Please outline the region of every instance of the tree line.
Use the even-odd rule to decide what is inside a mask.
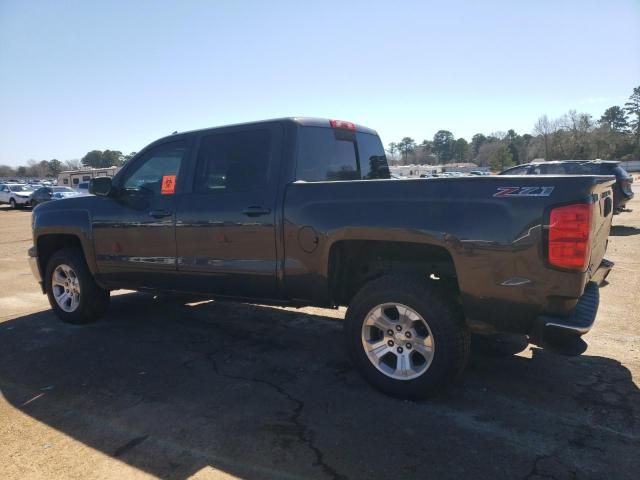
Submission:
[[[395,165],[418,164],[438,165],[454,163],[471,162],[483,167],[499,170],[518,164],[526,163],[534,159],[554,160],[577,159],[610,159],[625,160],[640,159],[640,86],[635,88],[624,106],[610,106],[597,121],[589,114],[571,110],[555,120],[543,114],[536,122],[531,133],[521,135],[511,129],[506,132],[495,132],[488,135],[477,133],[468,142],[464,137],[457,138],[449,130],[438,130],[431,140],[423,140],[419,145],[412,137],[404,137],[400,141],[389,143],[387,149],[390,162]]]
[[[589,114],[571,110],[566,114],[554,120],[543,114],[535,123],[532,134],[526,133],[521,135],[510,129],[506,132],[494,132],[488,135],[477,133],[468,142],[464,137],[457,138],[448,130],[438,130],[431,140],[424,140],[419,144],[410,136],[388,144],[387,151],[391,164],[399,165],[414,164],[428,164],[433,165],[468,162],[498,170],[540,158],[547,160],[580,159],[616,159],[623,160],[640,159],[640,86],[637,86],[623,107],[615,105],[606,109],[597,121]],[[26,165],[14,168],[6,165],[0,165],[0,177],[54,177],[64,170],[74,170],[84,167],[102,168],[122,165],[137,153],[125,155],[119,150],[92,150],[81,159],[67,160],[63,162],[56,159],[39,161],[29,160]]]
[[[124,156],[121,151],[115,150],[92,150],[85,155],[82,159],[76,159],[61,161],[57,159],[45,160],[38,161],[34,160],[29,160],[26,165],[16,167],[12,167],[7,165],[0,165],[0,177],[33,177],[38,178],[57,177],[60,172],[67,170],[77,170],[84,167],[97,168],[104,168],[114,166],[121,166],[136,154],[136,151]]]

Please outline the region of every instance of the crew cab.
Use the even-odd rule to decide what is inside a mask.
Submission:
[[[90,196],[40,204],[33,211],[33,247],[28,251],[32,270],[57,315],[65,322],[85,323],[99,318],[108,307],[110,290],[126,288],[143,291],[201,295],[209,298],[289,306],[348,307],[344,326],[347,348],[357,369],[373,386],[389,394],[406,398],[423,398],[443,388],[463,370],[469,351],[470,333],[507,332],[528,335],[532,342],[542,346],[571,344],[592,327],[598,307],[598,287],[613,265],[604,259],[612,215],[612,176],[483,176],[398,180],[391,179],[382,143],[374,130],[345,121],[298,118],[289,118],[179,133],[154,141],[130,160],[114,178],[103,177],[91,179]]]

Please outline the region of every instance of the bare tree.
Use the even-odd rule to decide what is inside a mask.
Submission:
[[[485,167],[489,165],[489,161],[495,154],[502,144],[499,142],[489,142],[481,145],[479,149],[478,155],[473,160],[478,166]]]
[[[82,166],[80,159],[72,159],[70,160],[65,160],[63,163],[63,168],[67,170],[76,170],[81,168]]]
[[[545,154],[545,160],[549,160],[550,155],[550,141],[551,137],[557,130],[557,122],[549,119],[546,114],[539,118],[536,122],[534,126],[534,133],[535,133],[543,137]]]

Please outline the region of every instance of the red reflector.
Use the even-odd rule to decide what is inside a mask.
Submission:
[[[587,267],[589,259],[589,239],[591,227],[592,205],[586,204],[577,204],[554,208],[551,212],[548,239],[548,260],[550,264],[558,267],[570,269],[583,270]]]
[[[354,123],[346,121],[340,120],[330,120],[330,124],[332,128],[341,129],[351,130],[354,131],[356,130],[356,126]]]

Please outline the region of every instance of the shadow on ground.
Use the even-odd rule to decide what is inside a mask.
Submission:
[[[629,236],[636,235],[640,234],[640,228],[635,227],[631,226],[616,225],[611,227],[610,235],[615,236]]]
[[[370,389],[352,369],[343,351],[341,322],[325,317],[267,307],[213,302],[190,305],[155,300],[139,293],[115,296],[107,319],[86,327],[62,325],[48,311],[0,323],[0,389],[6,400],[25,413],[93,448],[161,478],[185,478],[209,466],[243,478],[527,478],[636,478],[640,466],[638,429],[640,394],[628,370],[612,359],[590,356],[566,358],[534,349],[532,358],[487,352],[484,347],[475,350],[462,382],[437,399],[420,403],[390,399]]]

